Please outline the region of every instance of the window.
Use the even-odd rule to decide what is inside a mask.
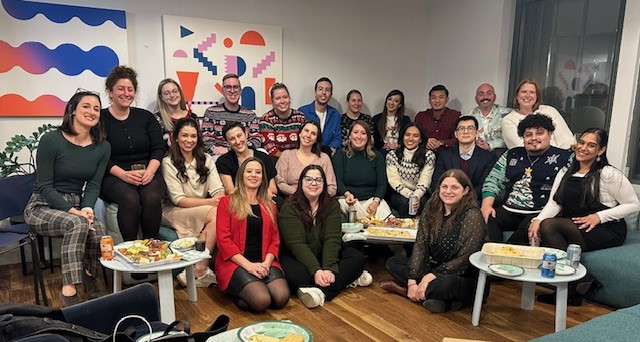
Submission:
[[[634,107],[634,111],[631,129],[631,136],[629,146],[628,166],[630,167],[629,178],[635,183],[640,183],[640,147],[640,126],[640,79],[639,84],[638,90],[636,96],[636,101]]]
[[[624,0],[520,0],[517,4],[509,93],[511,99],[519,82],[526,77],[532,77],[538,81],[543,92],[542,103],[553,106],[560,112],[571,129],[576,134],[590,127],[608,128],[610,119],[614,80],[619,50],[622,22],[624,11]]]

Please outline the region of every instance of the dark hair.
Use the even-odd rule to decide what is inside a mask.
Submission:
[[[245,129],[244,127],[240,122],[234,121],[230,121],[232,122],[229,122],[224,126],[222,130],[222,134],[225,140],[227,140],[227,138],[226,136],[228,132],[229,131],[234,128],[241,128],[243,131],[244,133]]]
[[[440,234],[450,230],[458,220],[463,218],[464,213],[471,208],[476,207],[476,193],[469,177],[461,169],[450,169],[442,174],[438,181],[434,192],[427,202],[421,214],[420,223],[424,222],[425,232],[429,238],[429,241],[433,243],[437,239]],[[444,179],[450,177],[454,177],[462,186],[468,190],[466,194],[462,198],[451,210],[450,216],[444,223],[444,215],[445,211],[444,204],[439,195],[441,185]]]
[[[299,210],[306,232],[310,231],[313,227],[314,216],[311,215],[311,210],[309,200],[305,195],[302,186],[304,180],[304,176],[311,170],[318,170],[320,173],[323,180],[323,189],[319,197],[318,209],[315,216],[317,218],[321,221],[324,221],[331,206],[332,198],[328,195],[327,186],[327,182],[325,173],[321,166],[314,164],[310,164],[304,168],[300,175],[296,191],[292,194],[288,200],[295,208]]]
[[[554,132],[555,127],[551,118],[543,114],[530,114],[525,117],[518,125],[517,129],[519,137],[523,137],[526,130],[532,128],[541,128],[545,129],[550,132]]]
[[[234,78],[238,79],[239,82],[239,78],[237,74],[233,73],[228,73],[230,74],[227,74],[223,77],[222,82],[223,84],[224,82],[225,81],[230,78]]]
[[[404,149],[405,149],[403,136],[410,127],[415,127],[419,132],[421,140],[412,158],[411,162],[418,165],[419,169],[423,168],[426,162],[426,157],[427,149],[426,147],[427,137],[423,129],[417,123],[413,122],[404,128],[401,132],[399,136],[399,141],[398,148],[390,153],[394,153],[399,161],[402,161]]]
[[[300,148],[300,140],[299,136],[302,131],[306,125],[314,125],[317,129],[317,138],[316,142],[312,145],[311,150],[311,151],[319,157],[321,156],[322,150],[321,151],[322,145],[322,133],[320,125],[316,122],[314,121],[308,120],[304,122],[299,131],[298,134],[297,148]]]
[[[354,89],[350,90],[347,94],[347,101],[349,101],[352,95],[355,94],[359,94],[362,98],[362,95],[360,91],[356,89]]]
[[[476,129],[478,129],[479,124],[477,119],[473,116],[469,115],[463,115],[465,116],[460,116],[456,121],[455,128],[453,129],[457,129],[459,123],[463,121],[473,121]]]
[[[600,157],[593,162],[588,172],[581,181],[583,185],[579,203],[581,207],[589,206],[599,204],[600,182],[601,171],[606,166],[610,165],[605,151]],[[573,176],[580,168],[580,164],[574,157],[560,183],[553,198],[558,204],[562,205],[564,198],[564,189],[569,178]],[[580,134],[581,139],[585,134],[592,133],[597,136],[598,144],[598,149],[608,146],[608,134],[605,130],[598,128],[589,128]]]
[[[317,80],[314,87],[314,91],[317,90],[318,84],[321,82],[326,82],[330,83],[332,89],[331,89],[333,92],[333,86],[332,82],[329,78],[325,77],[321,77],[321,78]]]
[[[279,89],[284,89],[287,93],[289,96],[289,92],[288,89],[285,84],[281,83],[274,83],[270,89],[270,96],[272,100],[274,96],[274,92]]]
[[[122,65],[113,68],[107,77],[105,81],[105,85],[107,90],[113,90],[114,85],[116,84],[118,80],[123,79],[129,79],[132,83],[135,91],[137,91],[138,85],[137,79],[137,75],[136,71],[129,67]]]
[[[526,84],[531,84],[535,86],[536,90],[536,97],[537,97],[536,101],[533,106],[533,111],[536,111],[539,107],[539,106],[542,101],[542,93],[540,89],[540,87],[537,81],[531,78],[524,78],[518,85],[515,92],[513,100],[513,108],[516,109],[520,109],[519,104],[517,100],[517,96],[522,86]]]
[[[432,93],[435,91],[444,91],[447,98],[449,96],[449,92],[447,88],[443,85],[439,84],[432,87],[429,92],[429,97],[431,97]]]
[[[196,145],[193,151],[193,156],[196,161],[196,171],[200,177],[199,178],[200,183],[206,183],[210,170],[205,166],[206,158],[204,150],[204,144],[200,128],[196,120],[190,117],[180,118],[175,124],[172,134],[173,141],[170,148],[171,161],[178,171],[176,175],[181,182],[185,183],[189,180],[186,174],[185,160],[180,149],[177,142],[180,132],[183,127],[195,127],[197,134],[197,140]]]
[[[385,99],[384,103],[384,107],[381,116],[376,125],[375,129],[377,129],[379,134],[382,139],[387,135],[385,134],[386,128],[386,124],[387,106],[386,104],[389,98],[396,95],[400,95],[400,104],[396,112],[396,129],[400,128],[402,124],[404,115],[405,107],[405,101],[403,92],[397,89],[394,89],[388,93]]]
[[[62,123],[59,127],[60,130],[70,135],[75,136],[78,134],[73,125],[73,120],[74,112],[82,99],[86,96],[92,96],[97,98],[101,108],[101,102],[100,97],[97,93],[90,91],[77,91],[66,104]],[[106,134],[103,126],[101,120],[98,120],[97,124],[90,128],[89,133],[93,142],[96,143],[102,142],[105,138]]]

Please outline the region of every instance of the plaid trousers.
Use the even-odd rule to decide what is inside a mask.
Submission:
[[[76,284],[82,283],[83,270],[87,270],[93,275],[99,274],[100,268],[99,260],[100,254],[100,239],[105,233],[105,228],[101,222],[94,220],[92,226],[96,231],[91,231],[87,220],[83,217],[71,214],[66,211],[51,208],[43,195],[33,193],[25,209],[24,216],[26,223],[33,227],[36,232],[44,236],[57,237],[62,237],[61,257],[62,261],[61,265],[63,285]],[[82,197],[78,194],[62,194],[66,201],[74,207],[79,206]]]

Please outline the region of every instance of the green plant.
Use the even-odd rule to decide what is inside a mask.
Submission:
[[[56,126],[49,124],[45,124],[37,128],[37,131],[32,132],[31,136],[26,137],[23,135],[15,135],[6,143],[6,147],[4,151],[0,152],[0,178],[4,178],[13,175],[20,175],[33,173],[36,169],[34,152],[35,152],[38,146],[40,138],[47,132],[56,129]],[[23,162],[18,160],[18,153],[25,148],[29,150],[29,158],[28,162]]]

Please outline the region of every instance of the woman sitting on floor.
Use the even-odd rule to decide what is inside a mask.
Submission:
[[[98,259],[100,255],[100,238],[106,233],[103,224],[95,219],[93,209],[100,191],[100,186],[110,155],[110,144],[106,141],[100,121],[101,104],[99,95],[95,92],[79,91],[67,103],[62,124],[56,131],[46,133],[41,139],[36,158],[38,168],[36,186],[24,212],[25,221],[39,234],[46,236],[63,237],[61,253],[62,285],[61,298],[64,307],[81,302],[76,286],[83,283],[85,291],[92,299],[101,295],[94,277],[100,269]]]
[[[476,196],[471,181],[462,170],[452,169],[444,173],[439,180],[436,188],[439,192],[432,195],[421,215],[415,244],[410,258],[397,256],[391,257],[387,262],[387,269],[395,280],[381,282],[380,287],[387,291],[404,296],[415,302],[422,302],[424,307],[431,312],[436,313],[459,310],[466,303],[471,303],[477,282],[477,271],[470,264],[468,256],[481,249],[485,232],[485,224],[481,213],[475,204]]]
[[[280,265],[277,261],[280,241],[276,219],[276,208],[268,193],[266,176],[263,163],[255,157],[250,157],[243,162],[238,170],[236,191],[222,198],[218,206],[217,221],[217,240],[218,252],[215,259],[215,270],[220,290],[232,296],[236,305],[243,310],[264,311],[270,306],[277,308],[283,308],[288,301],[290,293]]]
[[[163,224],[174,228],[179,238],[196,237],[200,240],[205,241],[205,245],[212,253],[215,247],[217,206],[224,193],[224,189],[221,182],[212,157],[204,152],[204,145],[197,121],[191,117],[179,119],[175,124],[175,129],[172,133],[172,142],[169,155],[162,160],[162,170],[170,202],[165,202],[162,212],[162,220]],[[209,259],[205,259],[195,264],[196,287],[207,287],[216,281],[212,271],[208,268]],[[186,271],[182,271],[177,278],[183,286],[187,286]]]
[[[350,247],[341,247],[341,215],[338,203],[329,196],[327,187],[326,176],[321,166],[312,164],[303,169],[295,192],[283,206],[279,214],[280,234],[285,248],[280,260],[290,289],[297,292],[298,296],[309,309],[322,305],[325,300],[330,301],[350,284],[364,286],[370,285],[373,279],[368,272],[364,271],[365,257],[361,252]]]
[[[538,240],[542,246],[566,250],[569,244],[579,244],[584,252],[613,247],[622,245],[626,238],[627,226],[624,217],[640,210],[640,203],[630,182],[622,172],[609,164],[606,155],[608,136],[607,132],[598,128],[590,128],[583,132],[574,148],[575,158],[569,166],[559,171],[554,181],[550,195],[550,199],[538,216],[533,219],[529,227],[529,237],[531,241]],[[569,287],[570,304],[581,305],[581,296],[599,283],[588,273],[586,277]],[[538,296],[540,301],[547,302],[555,301],[555,294]]]

